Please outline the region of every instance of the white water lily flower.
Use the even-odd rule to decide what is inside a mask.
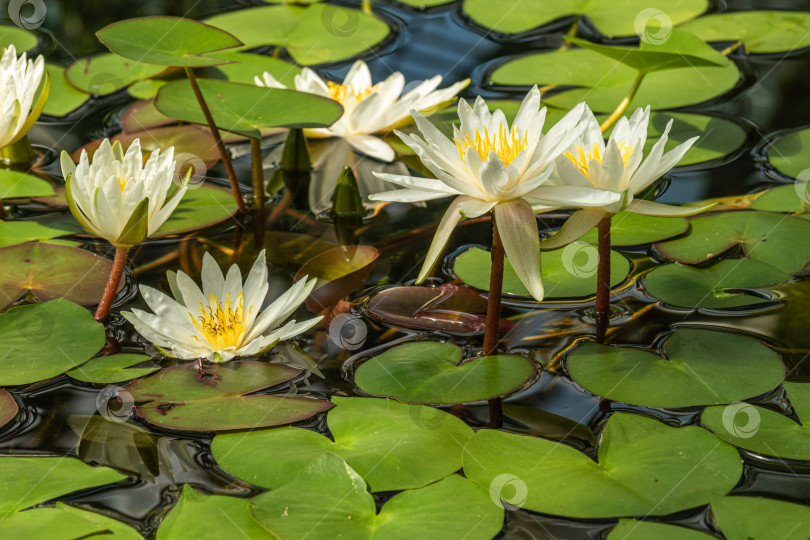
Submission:
[[[44,60],[42,56],[38,56],[36,60],[27,60],[25,52],[18,59],[14,45],[9,45],[3,52],[0,58],[0,148],[6,147],[24,137],[36,121],[41,113],[47,99],[49,87],[47,75],[45,77],[45,83],[37,104],[32,103],[44,73]],[[33,104],[35,109],[30,111]]]
[[[167,201],[167,195],[172,182],[175,169],[174,148],[153,151],[144,165],[139,139],[135,140],[125,153],[119,141],[112,144],[106,138],[96,151],[91,164],[86,151],[82,151],[78,166],[74,164],[69,155],[63,151],[61,157],[61,165],[66,184],[66,196],[71,212],[87,231],[97,236],[104,238],[117,247],[130,247],[141,242],[156,232],[169,217],[179,203],[187,188],[188,173],[177,191]]]
[[[506,254],[519,278],[536,299],[543,300],[543,288],[541,280],[539,237],[532,204],[552,206],[599,206],[618,202],[619,195],[590,187],[546,186],[546,182],[553,170],[555,158],[579,136],[584,104],[573,109],[544,135],[542,131],[546,109],[540,109],[540,92],[535,86],[525,97],[510,128],[501,110],[491,113],[480,95],[472,108],[465,100],[459,100],[458,111],[461,127],[456,126],[454,141],[449,139],[419,113],[411,111],[424,138],[397,132],[398,136],[412,148],[437,179],[375,173],[378,177],[407,188],[371,195],[372,200],[411,202],[425,201],[453,195],[457,197],[451,204],[440,223],[416,283],[422,282],[435,264],[454,227],[463,218],[473,218],[492,211]]]
[[[703,211],[715,205],[679,207],[634,198],[677,164],[699,137],[691,138],[665,154],[664,150],[673,121],[669,121],[662,135],[652,148],[648,156],[643,160],[643,149],[647,138],[650,110],[649,106],[645,109],[638,108],[629,120],[623,116],[617,123],[607,143],[605,143],[598,121],[588,108],[582,121],[585,127],[580,138],[572,144],[556,161],[556,169],[549,183],[560,185],[589,187],[620,195],[619,201],[599,207],[591,207],[578,210],[571,215],[557,234],[541,243],[544,249],[553,249],[570,243],[578,239],[596,226],[602,218],[624,211],[653,216],[689,216]]]
[[[265,251],[261,250],[243,284],[238,264],[231,265],[225,277],[211,255],[206,252],[203,257],[202,272],[202,290],[183,272],[167,272],[174,299],[144,284],[139,287],[142,296],[154,314],[136,308],[122,314],[140,334],[170,356],[182,359],[203,358],[210,361],[223,362],[238,356],[254,355],[266,352],[279,341],[289,339],[310,329],[321,320],[321,316],[301,322],[293,320],[281,325],[305,300],[315,286],[317,279],[302,278],[266,308],[261,310],[269,287]]]
[[[438,75],[425,81],[403,95],[405,84],[404,76],[397,71],[380,83],[373,84],[368,66],[360,59],[350,69],[342,84],[323,80],[311,69],[305,68],[295,78],[295,90],[312,93],[338,101],[344,108],[344,114],[330,128],[305,129],[305,135],[315,138],[342,137],[359,152],[383,161],[390,162],[396,157],[393,148],[380,138],[372,134],[386,133],[396,127],[401,127],[411,121],[410,113],[412,109],[428,112],[436,111],[453,98],[469,84],[469,79],[459,82],[440,90],[436,90],[443,79]],[[287,88],[265,71],[261,77],[255,76],[256,85],[273,88]]]

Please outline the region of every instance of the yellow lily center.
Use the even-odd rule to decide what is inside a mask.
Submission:
[[[213,292],[210,296],[209,306],[207,310],[200,302],[200,311],[201,315],[195,318],[189,313],[192,323],[205,338],[209,345],[216,350],[220,350],[230,347],[237,347],[246,331],[242,292],[240,291],[236,304],[232,306],[228,294],[223,307]],[[196,336],[192,336],[195,340],[200,341]],[[210,306],[216,306],[215,312]]]
[[[116,177],[119,187],[119,188],[122,193],[127,183],[127,178],[125,177],[118,176]]]
[[[576,147],[576,155],[571,152],[564,152],[565,156],[569,158],[585,177],[589,177],[589,161],[594,160],[602,164],[602,155],[598,143],[594,142],[591,153],[586,153],[583,147]],[[616,142],[618,147],[625,166],[626,166],[633,151],[633,147],[625,142]]]
[[[355,99],[358,103],[377,90],[378,86],[376,85],[364,87],[356,87],[352,85],[347,85],[336,83],[331,81],[327,81],[329,93],[332,98],[342,104],[348,95],[353,95]]]
[[[489,135],[485,127],[483,138],[477,128],[472,136],[466,131],[462,139],[454,139],[462,161],[468,148],[476,150],[482,160],[486,160],[490,153],[494,151],[506,167],[528,146],[528,129],[521,137],[513,126],[511,131],[507,132],[505,126],[501,125],[497,134]]]

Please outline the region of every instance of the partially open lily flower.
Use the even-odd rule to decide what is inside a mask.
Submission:
[[[578,239],[596,226],[602,218],[624,211],[653,216],[686,216],[696,214],[714,206],[673,206],[646,200],[634,199],[634,195],[640,193],[676,165],[697,140],[697,135],[664,154],[664,150],[673,121],[669,121],[662,135],[644,160],[643,149],[647,138],[650,110],[649,106],[645,109],[638,108],[629,120],[623,116],[616,124],[606,144],[597,119],[588,107],[581,123],[585,126],[581,136],[556,160],[556,169],[549,182],[554,185],[587,187],[619,195],[618,201],[605,205],[580,209],[571,215],[557,234],[542,243],[543,248],[552,249],[568,244]]]
[[[144,165],[139,139],[135,140],[125,153],[119,141],[111,144],[106,138],[96,151],[91,162],[85,150],[81,153],[78,167],[66,152],[62,152],[61,165],[66,184],[66,197],[72,214],[88,232],[107,240],[116,247],[130,247],[143,241],[157,231],[170,216],[186,191],[191,168],[180,186],[167,201],[167,195],[172,183],[175,167],[174,148],[153,151]]]
[[[140,334],[150,341],[165,354],[180,359],[202,358],[213,362],[223,362],[239,356],[260,354],[267,351],[280,341],[289,339],[310,329],[321,320],[321,316],[301,322],[291,321],[281,325],[305,300],[316,284],[316,279],[302,278],[266,308],[261,309],[269,287],[265,251],[261,250],[244,283],[238,265],[232,265],[225,276],[211,255],[207,253],[203,256],[202,273],[202,290],[183,271],[167,273],[174,299],[153,288],[141,284],[139,291],[154,314],[136,308],[122,314]]]
[[[475,218],[492,210],[506,254],[519,278],[536,299],[543,300],[543,289],[540,273],[540,257],[539,238],[532,205],[559,206],[603,206],[619,201],[619,194],[582,186],[545,186],[554,166],[554,160],[578,137],[582,129],[580,119],[585,109],[583,103],[571,111],[544,135],[542,131],[546,110],[540,108],[540,92],[535,86],[523,101],[513,123],[509,126],[502,111],[490,112],[480,95],[472,108],[465,100],[459,100],[458,111],[461,127],[455,127],[455,138],[451,141],[417,111],[411,111],[423,137],[396,132],[399,137],[415,151],[423,163],[438,179],[375,173],[378,177],[406,188],[372,195],[371,200],[414,202],[456,196],[442,219],[417,280],[422,282],[435,264],[454,227],[462,218]]]
[[[343,137],[356,151],[389,163],[396,157],[393,148],[375,134],[386,133],[397,127],[402,127],[411,121],[410,111],[414,109],[428,114],[439,109],[446,103],[454,99],[458,93],[469,84],[469,79],[454,84],[444,89],[436,90],[443,79],[438,75],[425,81],[403,95],[405,80],[401,73],[395,72],[380,83],[372,84],[370,72],[363,60],[358,60],[349,71],[342,84],[323,80],[311,69],[305,68],[295,78],[295,89],[333,99],[343,105],[344,113],[341,118],[328,128],[306,129],[305,133],[309,138]],[[255,76],[255,84],[272,88],[287,88],[265,71],[261,77]]]
[[[46,74],[45,83],[37,103],[33,101],[38,89],[44,73],[44,60],[42,56],[38,56],[36,60],[27,60],[25,52],[18,59],[14,45],[10,45],[3,51],[0,63],[0,149],[22,139],[34,124],[40,115],[47,99],[49,87]]]

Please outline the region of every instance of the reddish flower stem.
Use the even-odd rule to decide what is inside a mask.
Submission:
[[[483,351],[484,356],[492,355],[497,353],[498,335],[500,323],[500,316],[504,263],[504,249],[498,231],[494,214],[492,218],[493,228],[493,239],[491,251],[491,270]],[[489,427],[494,428],[500,428],[503,424],[502,400],[498,397],[489,400]]]
[[[116,247],[115,255],[111,272],[101,300],[95,315],[95,320],[101,323],[106,322],[114,299],[116,295],[118,287],[125,265],[128,248],[124,247]]]
[[[598,260],[596,306],[596,341],[603,345],[610,317],[610,262],[611,234],[610,230],[611,224],[611,216],[608,215],[599,222],[598,229]]]

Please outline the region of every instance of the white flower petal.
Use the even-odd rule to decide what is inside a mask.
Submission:
[[[505,253],[518,277],[534,298],[539,301],[543,300],[544,292],[541,276],[539,235],[533,210],[525,200],[516,200],[496,205],[493,210],[499,235],[503,245]]]
[[[567,219],[557,233],[550,237],[541,241],[539,246],[544,250],[553,250],[571,243],[579,239],[599,224],[602,218],[609,214],[599,209],[583,209],[575,212]]]

